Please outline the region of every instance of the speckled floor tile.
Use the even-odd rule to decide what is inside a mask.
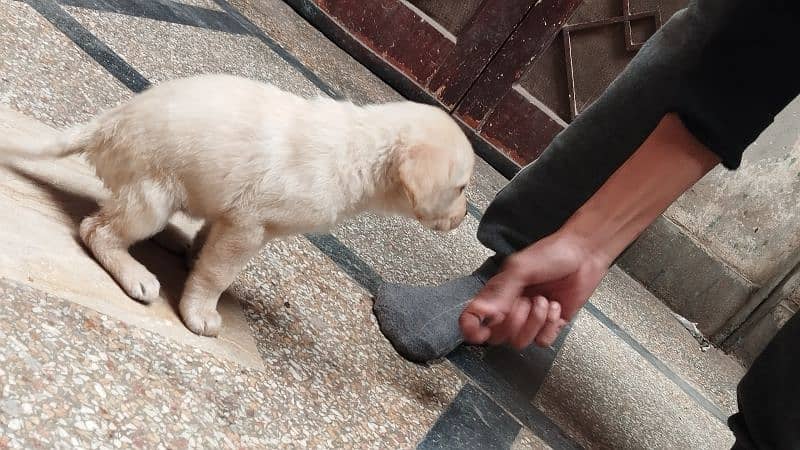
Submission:
[[[178,3],[209,9],[218,11],[222,11],[218,4],[212,0],[171,0]]]
[[[418,284],[436,284],[457,276],[469,274],[492,254],[476,240],[475,234],[477,229],[477,221],[469,215],[460,226],[454,230],[444,234],[424,229],[421,225],[410,219],[393,217],[379,217],[371,215],[365,215],[349,222],[334,230],[333,234],[355,252],[375,270],[388,281]]]
[[[328,83],[338,92],[357,103],[371,103],[398,100],[403,98],[363,66],[348,55],[340,48],[326,39],[322,33],[310,26],[286,4],[280,0],[231,0],[230,4],[235,7],[243,14]]]
[[[324,414],[332,408],[351,411],[346,415],[365,424],[380,416],[382,422],[407,423],[414,431],[412,435],[421,438],[444,407],[452,400],[462,384],[451,365],[443,364],[427,370],[399,359],[380,333],[371,311],[372,298],[303,237],[270,243],[248,266],[231,291],[243,304],[266,365],[282,372],[280,376],[304,382],[315,395],[330,394],[305,406],[312,414]],[[428,405],[429,410],[420,409],[418,405]]]
[[[222,339],[205,339],[186,334],[167,301],[146,308],[128,299],[74,239],[74,224],[105,194],[89,168],[77,158],[54,162],[24,163],[21,170],[5,169],[0,175],[4,203],[18,212],[2,228],[4,249],[0,275],[15,279],[0,282],[0,338],[7,343],[0,352],[0,447],[93,448],[128,447],[148,448],[253,447],[413,448],[462,387],[462,377],[448,362],[425,369],[403,361],[383,338],[372,315],[370,295],[302,237],[271,243],[248,267],[228,292],[227,301],[241,316],[225,313]],[[267,81],[303,95],[317,95],[317,89],[255,38],[72,7],[64,8],[152,82],[204,72],[227,72]],[[7,10],[38,24],[44,37],[57,37],[55,45],[41,38],[41,46],[64,47],[61,52],[34,54],[43,74],[3,67],[4,97],[13,108],[30,112],[51,124],[62,125],[85,119],[131,95],[126,89],[22,3],[13,3]],[[162,278],[183,273],[178,260],[148,242],[135,254]],[[24,31],[13,30],[5,36],[7,61],[26,61]],[[238,338],[226,339],[225,328],[251,340],[257,364],[249,364],[238,356],[244,349],[224,346],[242,343]],[[68,94],[83,86],[78,98],[49,95],[48,87]],[[164,283],[173,301],[181,281]],[[40,103],[25,104],[15,100],[40,96]],[[2,19],[18,28],[30,27],[28,22],[14,23],[2,14]],[[85,104],[85,113],[75,115],[70,107]],[[454,245],[474,233],[473,229],[446,245]],[[192,339],[218,344],[217,349],[200,345]],[[25,76],[48,79],[43,83],[31,83]],[[50,64],[59,68],[60,74],[46,72]],[[439,237],[430,233],[423,238],[431,242]],[[376,96],[364,89],[362,98]],[[164,326],[184,333],[170,334]],[[370,226],[386,227],[384,220]],[[96,72],[81,72],[84,65]]]
[[[516,439],[511,446],[511,450],[552,450],[548,445],[526,428],[522,428]]]
[[[466,191],[467,198],[481,211],[485,210],[500,190],[508,184],[508,180],[483,160],[480,158],[476,158],[476,162],[473,177]]]
[[[402,361],[381,335],[372,315],[370,295],[302,236],[270,243],[249,265],[226,294],[224,320],[229,334],[218,340],[198,338],[185,332],[165,298],[157,315],[127,298],[74,240],[74,217],[94,206],[84,198],[103,194],[88,168],[77,159],[24,165],[34,173],[0,171],[0,198],[15,214],[0,225],[0,279],[0,305],[0,401],[0,448],[262,448],[266,447],[409,448],[416,445],[465,384],[450,362],[424,368]],[[686,446],[720,449],[731,442],[723,424],[709,415],[598,322],[583,313],[535,401],[538,406],[585,445],[624,448]],[[0,0],[0,102],[58,126],[84,120],[132,94],[23,2]],[[74,7],[65,7],[75,18],[152,82],[201,73],[226,72],[266,81],[305,96],[319,95],[319,89],[257,38]],[[363,216],[334,230],[336,236],[388,280],[421,284],[435,283],[473,271],[490,253],[475,240],[477,221],[470,216],[460,228],[446,235],[426,231],[409,219]],[[278,0],[234,0],[230,2],[337,91],[359,103],[394,100],[400,97]],[[640,319],[639,303],[631,302],[635,311],[600,301],[600,306],[658,353],[665,344]],[[480,160],[468,196],[481,211],[507,181]],[[180,279],[182,271],[177,260],[150,243],[136,253],[163,276]],[[549,448],[524,427],[512,448]],[[675,362],[677,368],[693,375],[707,367],[692,360]],[[186,4],[220,10],[212,0],[180,0]],[[606,283],[609,294],[623,299],[626,287]],[[185,333],[174,336],[154,324],[166,319],[164,327]],[[175,291],[181,281],[170,281],[165,291]],[[678,355],[665,349],[664,360]]]
[[[312,97],[320,94],[316,87],[288,64],[265,46],[256,37],[238,35],[147,19],[72,7],[65,7],[73,16],[149,80],[154,83],[171,79],[206,73],[227,73],[271,83],[289,91],[307,97]]]
[[[0,168],[0,208],[15,214],[0,214],[0,276],[17,280],[141,327],[253,367],[260,367],[262,363],[240,307],[236,301],[225,295],[219,309],[226,323],[218,340],[196,336],[187,330],[177,315],[176,306],[186,276],[183,261],[149,242],[135,248],[134,255],[158,277],[162,285],[161,297],[151,305],[144,305],[129,298],[103,268],[93,260],[76,238],[76,231],[80,220],[97,208],[98,201],[106,196],[101,182],[95,177],[91,168],[80,159],[70,158],[56,161],[28,162]],[[21,115],[0,104],[0,132],[4,137],[16,131],[44,138],[54,131],[39,122]]]
[[[113,77],[35,11],[23,2],[12,0],[0,0],[0,104],[10,105],[14,109],[55,126],[63,126],[87,120],[102,110],[115,105],[130,96],[130,92]]]
[[[430,423],[460,386],[458,378],[444,367],[430,371],[397,361],[386,346],[377,346],[381,360],[365,361],[358,342],[365,343],[357,326],[348,341],[318,342],[316,364],[289,355],[302,353],[299,343],[280,337],[297,334],[288,328],[277,331],[268,319],[261,323],[273,340],[263,348],[280,349],[265,371],[248,369],[164,338],[24,286],[0,281],[0,383],[0,447],[21,448],[320,448],[411,448],[424,434]],[[328,338],[312,330],[301,334],[313,342]],[[363,315],[350,311],[347,318],[352,322],[367,321]]]
[[[744,374],[744,368],[719,349],[712,347],[705,351],[701,350],[700,345],[674,317],[668,307],[618,268],[614,267],[593,296],[592,302],[634,338],[684,379],[696,386],[701,393],[717,405],[727,414],[733,414],[738,410],[736,402],[736,387],[740,379]]]
[[[32,264],[3,264],[18,281],[69,294],[85,305],[102,298],[102,305],[88,305],[116,316],[126,316],[128,324],[23,286],[6,287],[3,315],[3,338],[9,342],[0,374],[3,431],[1,444],[15,447],[46,446],[157,447],[248,446],[413,447],[463,385],[456,370],[446,363],[428,370],[402,361],[382,337],[371,313],[371,297],[302,237],[273,243],[245,271],[230,291],[231,304],[244,303],[247,323],[226,325],[251,336],[263,370],[237,365],[192,346],[191,335],[169,340],[145,330],[147,323],[130,319],[131,309],[146,308],[123,296],[111,279],[81,249],[70,231],[77,217],[90,210],[103,189],[80,160],[70,160],[25,164],[23,173],[3,171],[3,186],[8,187],[7,201],[23,201],[29,211],[17,207],[19,224],[38,223],[37,233],[26,232],[25,238],[5,236],[3,242],[30,257],[31,242],[38,242],[36,255],[51,258]],[[310,95],[317,91],[251,38],[68,7],[86,25],[152,81],[203,72],[223,71],[272,81],[288,89]],[[60,125],[83,119],[130,94],[105,74],[120,96],[76,118],[65,117],[67,106],[43,116],[51,123]],[[169,266],[177,260],[148,243],[136,255],[156,265]],[[14,82],[7,91],[22,97],[41,94],[42,86],[23,83],[2,73]],[[63,76],[52,84],[68,93],[73,83],[104,88],[88,75],[74,79]],[[27,363],[50,369],[45,379],[23,376]],[[95,64],[67,42],[66,49],[77,53],[76,66]],[[158,51],[169,41],[186,46],[171,53]],[[117,27],[140,39],[138,46],[120,37]],[[124,297],[125,307],[114,309],[113,295]],[[45,400],[58,403],[55,422]],[[44,97],[49,101],[80,104],[80,100]],[[25,233],[22,227],[3,227],[4,233]],[[43,23],[43,34],[61,35]],[[56,226],[65,231],[50,236],[48,229]],[[44,335],[57,341],[42,348]],[[56,189],[36,194],[49,183]],[[24,324],[24,329],[12,329],[10,324]],[[12,32],[8,42],[18,45]],[[89,380],[104,380],[94,387]],[[119,352],[123,346],[135,354]],[[41,318],[41,324],[25,314]],[[70,272],[81,279],[69,280]],[[77,73],[65,67],[62,73]]]
[[[542,411],[586,448],[641,449],[729,449],[733,443],[733,436],[724,423],[708,413],[603,325],[586,312],[581,312],[558,355],[546,380],[534,401]]]

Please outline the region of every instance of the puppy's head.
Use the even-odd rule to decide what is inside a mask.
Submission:
[[[406,129],[396,156],[395,164],[399,189],[406,214],[419,220],[424,226],[437,231],[448,231],[457,227],[463,220],[466,214],[466,203],[465,190],[470,180],[474,165],[474,156],[472,148],[464,133],[450,116],[438,108],[410,103],[409,107],[415,109],[415,121]]]

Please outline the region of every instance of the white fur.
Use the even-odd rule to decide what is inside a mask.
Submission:
[[[344,219],[368,210],[411,216],[430,228],[446,231],[459,225],[467,211],[463,188],[470,179],[474,162],[471,146],[457,124],[443,110],[407,101],[361,107],[349,103],[320,98],[308,100],[255,81],[225,75],[210,75],[161,83],[82,126],[69,129],[47,142],[24,139],[0,143],[1,155],[31,158],[55,157],[84,152],[112,194],[98,213],[83,220],[80,229],[81,239],[130,296],[148,303],[158,296],[159,281],[128,254],[128,247],[161,231],[176,210],[207,221],[195,244],[201,248],[180,303],[180,312],[189,329],[202,335],[216,335],[221,325],[215,303],[247,262],[270,238],[306,232],[327,230]]]

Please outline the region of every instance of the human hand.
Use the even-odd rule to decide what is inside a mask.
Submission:
[[[586,302],[606,273],[611,262],[607,257],[593,253],[581,238],[557,232],[508,257],[502,268],[471,301],[460,316],[459,325],[466,341],[473,344],[488,343],[494,345],[508,343],[519,350],[533,343],[544,347],[552,345],[561,329]]]
[[[466,342],[496,344],[507,342],[520,349],[534,341],[541,346],[551,346],[561,329],[586,302],[607,271],[612,261],[654,220],[678,197],[720,162],[720,158],[693,136],[676,113],[666,114],[653,131],[629,159],[625,161],[588,201],[577,210],[558,231],[508,258],[501,271],[491,279],[462,312],[459,325]]]

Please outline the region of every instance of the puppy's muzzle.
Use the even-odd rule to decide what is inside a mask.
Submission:
[[[466,214],[463,216],[458,216],[431,220],[422,222],[424,226],[433,230],[441,232],[447,232],[452,230],[458,227],[463,221],[466,216]]]

